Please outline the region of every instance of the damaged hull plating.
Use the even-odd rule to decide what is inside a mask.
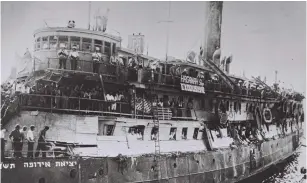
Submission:
[[[202,152],[200,153],[186,153],[174,155],[161,155],[159,162],[161,172],[157,171],[153,165],[154,156],[122,157],[81,158],[69,159],[43,159],[43,158],[32,160],[27,159],[9,160],[5,163],[1,165],[2,171],[1,181],[5,183],[15,183],[21,180],[25,183],[39,182],[43,179],[49,182],[66,183],[91,183],[95,182],[97,183],[108,182],[112,183],[133,182],[161,182],[194,183],[202,182],[211,183],[222,183],[239,181],[258,173],[292,155],[299,145],[299,140],[302,133],[297,131],[285,137],[274,140],[266,141],[261,144],[257,144],[246,146],[241,146],[236,148]]]

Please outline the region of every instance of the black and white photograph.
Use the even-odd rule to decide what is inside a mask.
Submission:
[[[306,1],[1,1],[1,163],[1,183],[306,183],[306,128],[304,116],[306,109]]]

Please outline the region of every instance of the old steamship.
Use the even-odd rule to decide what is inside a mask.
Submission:
[[[281,92],[277,84],[272,88],[258,78],[249,79],[235,76],[229,74],[230,57],[224,60],[225,64],[220,64],[220,47],[222,8],[224,2],[208,2],[208,23],[204,50],[199,64],[192,63],[177,59],[162,61],[121,47],[121,38],[107,33],[103,30],[92,30],[70,27],[51,27],[40,29],[34,32],[35,40],[30,72],[21,73],[13,84],[17,86],[10,96],[1,96],[4,103],[1,110],[2,124],[9,132],[13,130],[16,124],[29,127],[34,124],[36,136],[46,125],[50,127],[45,136],[48,142],[47,157],[27,158],[12,158],[11,140],[7,140],[5,146],[5,159],[1,164],[1,179],[3,183],[15,183],[19,182],[30,183],[95,183],[152,182],[225,183],[239,181],[258,173],[292,155],[298,147],[302,131],[301,126],[303,121],[302,94]],[[73,49],[80,56],[75,65],[69,59],[60,67],[58,52],[61,47],[65,47],[68,53]],[[99,52],[101,59],[97,62],[93,61],[93,51]],[[27,88],[20,91],[18,87]],[[25,142],[23,150],[27,149]]]

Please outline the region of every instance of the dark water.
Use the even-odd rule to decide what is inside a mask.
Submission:
[[[274,167],[271,168],[267,171],[261,175],[257,176],[257,178],[259,182],[266,183],[305,183],[306,179],[302,178],[305,176],[301,172],[301,167],[305,167],[306,169],[306,147],[301,146],[294,155],[289,158],[283,162]]]
[[[301,173],[301,167],[305,167],[306,169],[306,147],[300,147],[292,156],[280,163],[256,175],[244,180],[243,180],[238,183],[307,183],[305,178],[304,180],[303,176],[304,178],[304,174]]]

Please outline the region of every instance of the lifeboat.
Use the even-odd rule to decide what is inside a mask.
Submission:
[[[264,108],[263,111],[263,118],[266,123],[271,123],[272,121],[272,114],[270,109],[268,108]]]

